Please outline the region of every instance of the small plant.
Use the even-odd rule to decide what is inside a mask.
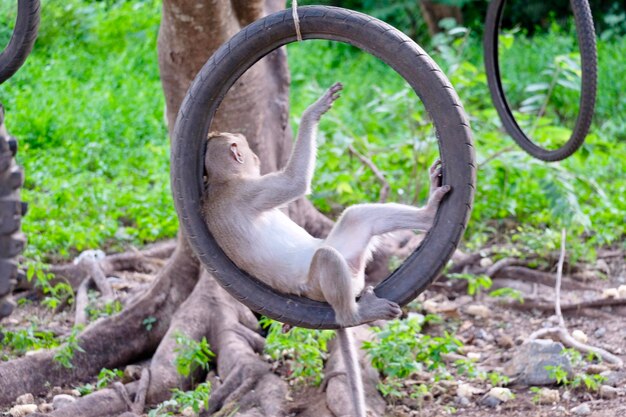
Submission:
[[[442,378],[448,378],[450,375],[443,362],[442,355],[455,352],[462,346],[461,342],[446,332],[443,336],[435,336],[420,334],[423,324],[433,318],[424,318],[415,317],[404,320],[395,320],[388,322],[384,328],[372,328],[376,334],[376,340],[363,342],[363,349],[367,351],[374,367],[385,376],[378,387],[382,394],[388,397],[402,397],[403,393],[404,380],[412,374],[427,369],[435,372],[435,380]],[[472,365],[468,361],[462,365]]]
[[[5,331],[2,339],[0,345],[7,348],[13,352],[21,355],[29,351],[40,349],[48,349],[58,346],[59,343],[52,332],[37,330],[34,324],[30,326],[29,328],[12,331]]]
[[[145,318],[142,323],[145,327],[147,331],[151,331],[154,325],[157,321],[157,319],[156,318],[152,316],[149,316]]]
[[[160,404],[154,409],[148,412],[148,417],[160,417],[171,416],[183,413],[186,408],[191,408],[196,415],[199,414],[201,407],[207,410],[211,389],[211,385],[208,381],[200,384],[193,391],[182,391],[178,389],[172,389],[173,394],[171,399]]]
[[[98,293],[95,291],[91,291],[88,293],[89,303],[86,309],[90,321],[93,321],[103,317],[108,317],[118,313],[122,311],[123,307],[122,303],[118,300],[115,300],[104,303],[102,306],[97,306],[98,302]]]
[[[489,380],[490,384],[494,387],[498,387],[500,386],[507,385],[511,379],[507,376],[494,371],[493,371],[491,372],[486,373],[485,378],[485,379]]]
[[[557,384],[562,385],[566,385],[570,382],[567,371],[563,369],[561,365],[553,366],[554,365],[545,366],[545,368],[548,372],[549,377],[555,379]]]
[[[210,359],[215,356],[210,347],[205,337],[199,342],[188,337],[179,332],[174,335],[177,346],[174,350],[177,354],[174,363],[179,374],[185,377],[187,377],[199,368],[207,370]]]
[[[120,370],[116,369],[111,370],[106,368],[104,368],[99,372],[96,384],[96,389],[101,389],[105,388],[115,381],[120,379],[124,376],[124,372]]]
[[[315,330],[300,328],[293,328],[284,333],[282,324],[265,317],[260,320],[260,324],[269,331],[266,338],[265,352],[274,360],[280,360],[289,365],[290,378],[300,382],[310,382],[318,386],[322,378],[323,362],[326,357],[328,341],[334,337],[334,330]]]
[[[465,280],[467,283],[467,294],[472,296],[480,294],[482,290],[487,290],[491,288],[492,284],[491,278],[486,275],[477,275],[471,274],[460,273],[456,274],[449,274],[448,277],[452,279],[456,279]]]
[[[524,298],[521,291],[511,288],[506,287],[500,288],[490,292],[489,295],[490,297],[499,298],[509,298],[520,303],[524,303]]]
[[[539,404],[541,400],[541,396],[540,394],[541,388],[534,386],[529,388],[530,392],[531,392],[535,395],[532,396],[531,401],[536,405],[538,405]]]
[[[81,326],[75,326],[72,330],[70,335],[63,346],[60,347],[54,355],[53,360],[65,368],[69,369],[73,368],[72,359],[74,358],[75,352],[79,352],[84,353],[84,349],[78,344],[78,334],[81,329]]]

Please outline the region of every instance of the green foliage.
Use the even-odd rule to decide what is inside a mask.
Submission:
[[[3,331],[3,337],[0,342],[0,346],[8,349],[12,352],[19,355],[25,354],[26,352],[39,349],[48,349],[58,346],[59,343],[52,332],[39,330],[32,323],[30,326],[24,329],[20,329],[13,331]]]
[[[151,417],[157,417],[172,416],[183,413],[184,409],[191,408],[196,416],[200,411],[201,407],[207,410],[211,389],[211,385],[208,381],[200,384],[193,391],[182,391],[178,389],[172,389],[173,394],[171,399],[160,404],[154,409],[149,411],[148,416]]]
[[[265,352],[274,360],[278,360],[289,366],[289,377],[297,382],[319,384],[322,378],[323,365],[327,350],[327,342],[333,338],[335,332],[331,330],[314,330],[295,327],[286,332],[283,331],[283,325],[264,316],[259,323],[267,330]]]
[[[152,316],[147,316],[142,322],[142,323],[145,327],[147,331],[151,331],[154,325],[157,321],[157,318]]]
[[[115,381],[121,379],[124,375],[124,371],[116,369],[111,370],[106,368],[104,368],[99,372],[96,384],[96,389],[101,389],[105,388]]]
[[[86,351],[78,344],[78,335],[81,329],[76,325],[72,330],[70,334],[67,339],[62,346],[57,349],[53,358],[54,361],[63,367],[69,369],[73,368],[72,360],[76,352],[84,353]]]
[[[486,290],[490,289],[492,285],[492,281],[490,277],[486,275],[479,275],[464,273],[457,273],[453,274],[449,274],[448,278],[452,279],[456,279],[465,280],[467,283],[467,294],[472,296],[477,295],[481,293],[483,289]]]
[[[174,361],[177,371],[181,376],[188,377],[198,368],[207,369],[210,361],[215,355],[210,349],[210,347],[205,337],[198,341],[192,339],[179,332],[174,335],[177,346],[174,350],[177,355]]]
[[[122,303],[118,300],[109,301],[99,306],[98,303],[98,299],[99,293],[96,291],[89,291],[88,296],[89,302],[86,309],[89,320],[93,321],[103,317],[108,317],[118,313],[122,311],[123,307]]]
[[[523,297],[522,292],[516,289],[505,287],[491,291],[489,294],[490,297],[499,298],[509,298],[520,303],[525,302]]]
[[[427,334],[420,334],[423,324],[432,320],[433,316],[428,315],[424,318],[414,317],[403,320],[394,320],[387,323],[384,328],[373,328],[377,338],[372,341],[364,341],[362,348],[368,352],[373,366],[383,374],[384,378],[379,385],[379,389],[384,396],[397,397],[403,395],[403,381],[411,375],[422,370],[436,371],[437,378],[447,377],[448,373],[442,360],[442,355],[457,351],[463,344],[447,332],[442,336],[431,336]]]

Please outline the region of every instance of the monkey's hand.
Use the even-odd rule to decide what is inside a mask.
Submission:
[[[442,186],[442,163],[440,159],[437,159],[432,165],[429,170],[430,178],[430,192],[428,201],[425,209],[430,218],[432,224],[440,203],[444,197],[451,189],[451,185],[446,185]]]
[[[319,121],[322,115],[328,111],[332,106],[332,105],[340,96],[339,92],[343,89],[343,85],[341,83],[337,82],[330,87],[318,100],[307,108],[303,114],[303,118],[309,118],[315,121]]]

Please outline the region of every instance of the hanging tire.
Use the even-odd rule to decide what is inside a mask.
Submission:
[[[434,124],[439,142],[440,156],[443,162],[443,183],[451,185],[453,189],[440,206],[434,225],[419,248],[396,270],[374,290],[377,295],[403,305],[412,300],[427,287],[443,268],[457,247],[469,218],[474,195],[475,179],[474,151],[469,125],[463,108],[455,91],[439,68],[423,50],[403,33],[385,23],[364,14],[333,7],[310,6],[297,8],[303,39],[327,39],[351,44],[383,60],[405,78],[422,100]],[[202,217],[200,204],[203,198],[203,151],[208,131],[218,106],[230,88],[245,71],[270,52],[297,39],[291,10],[287,9],[268,16],[249,25],[218,49],[197,75],[181,106],[174,130],[171,163],[171,182],[178,216],[188,241],[203,264],[229,293],[253,310],[274,319],[296,326],[312,328],[338,328],[332,307],[328,304],[297,296],[279,293],[236,267],[216,243]]]
[[[18,0],[18,8],[16,21],[12,36],[7,46],[0,55],[0,84],[8,79],[22,66],[33,47],[37,36],[40,19],[40,0]]]
[[[14,156],[17,151],[17,141],[8,135],[4,126],[4,110],[0,104],[0,319],[11,314],[15,306],[10,296],[18,278],[17,256],[24,250],[26,241],[25,237],[21,232],[21,219],[26,209],[26,205],[21,202],[19,190],[24,180],[23,170],[15,162]]]
[[[498,50],[498,40],[500,23],[506,0],[492,0],[489,6],[486,19],[483,39],[485,68],[489,88],[494,105],[506,130],[519,146],[531,155],[538,159],[549,162],[563,160],[575,152],[583,143],[591,125],[595,104],[597,85],[597,59],[595,31],[588,0],[569,0],[574,14],[581,59],[582,78],[578,117],[573,131],[568,141],[556,149],[547,149],[535,143],[522,130],[516,120],[508,104],[504,91],[499,67]]]

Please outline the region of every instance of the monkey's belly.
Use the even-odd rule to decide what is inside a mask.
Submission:
[[[314,254],[322,244],[322,240],[315,238],[278,210],[262,213],[248,228],[249,236],[244,247],[238,248],[242,265],[237,265],[249,273],[277,290],[294,294],[301,294],[303,286],[307,282],[310,265]]]

